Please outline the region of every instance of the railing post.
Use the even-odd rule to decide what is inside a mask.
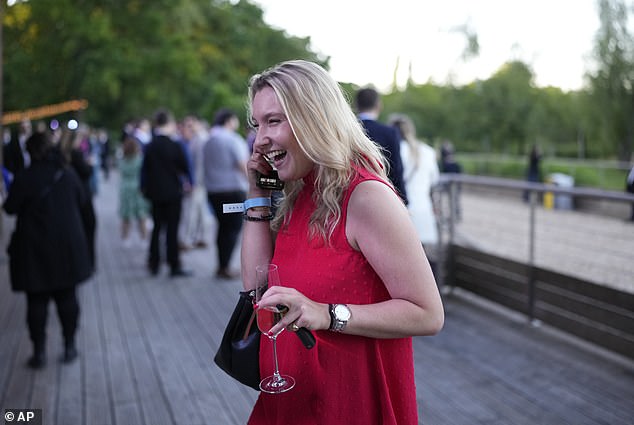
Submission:
[[[457,183],[452,179],[449,185],[449,242],[450,246],[454,243],[455,233],[455,229],[457,202]]]
[[[454,258],[453,247],[455,240],[455,226],[456,220],[457,198],[457,186],[458,184],[452,177],[449,181],[448,200],[449,216],[449,233],[446,254],[445,258],[449,258],[448,264],[451,269],[447,274],[449,277],[448,281],[449,283],[449,293],[452,293],[455,288],[455,275],[453,271],[453,266]]]
[[[436,216],[436,226],[438,238],[435,255],[437,264],[436,268],[437,272],[436,280],[439,290],[443,291],[446,283],[445,272],[446,264],[445,255],[446,245],[445,243],[444,228],[443,194],[446,188],[445,184],[433,186],[432,189],[432,203]]]
[[[530,324],[535,326],[539,324],[539,322],[535,317],[536,288],[535,267],[535,214],[537,199],[537,194],[536,190],[530,189],[529,194],[530,211],[529,216],[529,250],[528,273],[528,298],[527,313]]]

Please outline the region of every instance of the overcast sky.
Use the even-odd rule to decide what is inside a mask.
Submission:
[[[581,88],[584,74],[591,66],[590,60],[596,32],[599,26],[596,0],[392,0],[388,1],[356,0],[253,0],[265,10],[265,21],[272,26],[285,30],[291,35],[311,37],[313,50],[330,56],[330,70],[333,77],[342,82],[351,82],[361,86],[371,84],[382,90],[391,86],[397,59],[400,63],[397,80],[400,85],[406,81],[410,62],[414,81],[422,84],[430,80],[443,84],[450,80],[457,84],[488,78],[507,60],[517,59],[529,64],[534,71],[537,86],[553,85],[566,90]],[[479,56],[466,61],[461,58],[466,45],[466,37],[457,29],[461,27],[477,34],[480,47]]]

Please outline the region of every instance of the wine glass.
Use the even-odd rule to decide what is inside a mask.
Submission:
[[[268,393],[282,393],[289,390],[295,386],[295,380],[287,375],[281,375],[279,371],[276,347],[276,339],[279,334],[284,328],[274,334],[269,334],[270,329],[281,320],[286,311],[284,306],[279,305],[265,308],[259,308],[257,311],[257,323],[261,332],[272,340],[274,363],[274,374],[263,379],[259,385],[261,390]],[[256,267],[256,303],[258,303],[266,290],[271,286],[280,286],[280,281],[278,271],[278,266],[274,264],[264,264]]]

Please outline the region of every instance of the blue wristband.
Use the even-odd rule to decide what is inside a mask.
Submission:
[[[244,212],[252,208],[259,207],[271,207],[272,203],[270,198],[262,197],[258,197],[260,198],[251,198],[244,201]]]

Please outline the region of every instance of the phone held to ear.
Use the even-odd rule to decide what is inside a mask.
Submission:
[[[280,181],[277,170],[272,170],[270,174],[266,175],[257,172],[256,179],[256,184],[259,188],[263,189],[272,190],[282,190],[284,187],[284,183],[281,179]]]

